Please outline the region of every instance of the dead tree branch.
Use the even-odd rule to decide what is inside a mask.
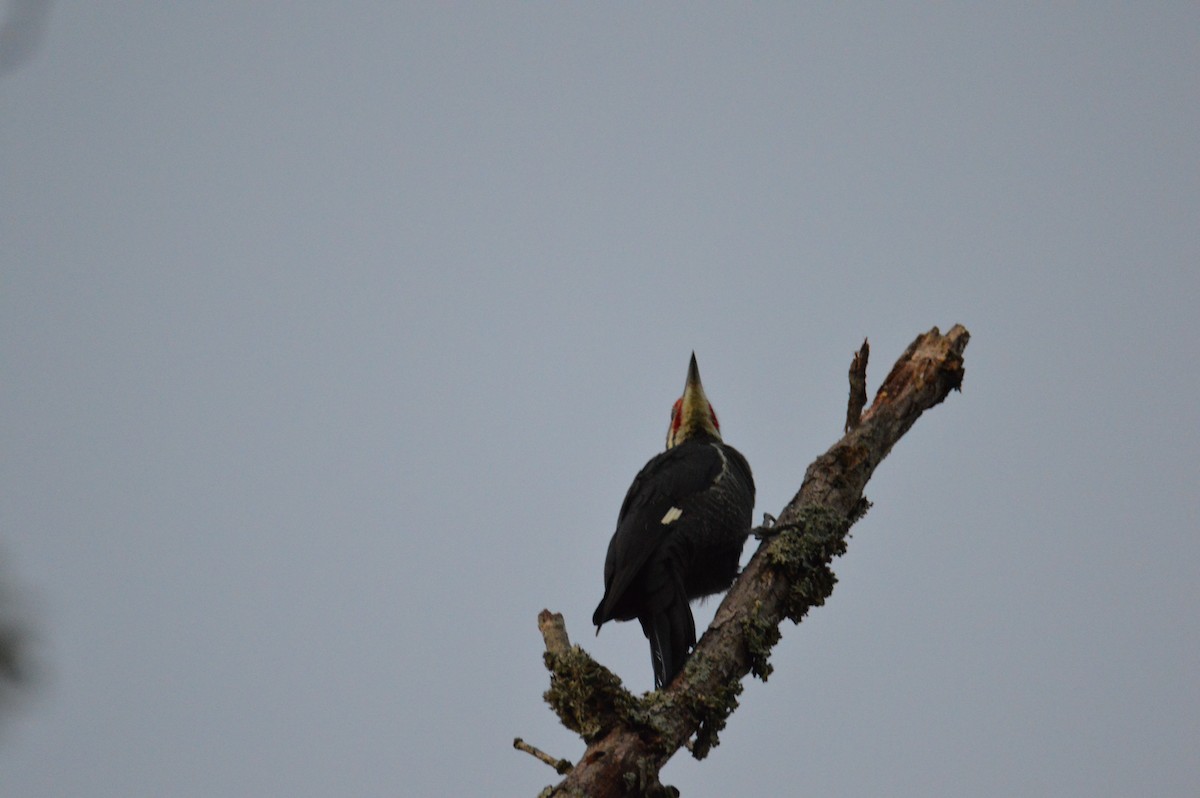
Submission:
[[[785,618],[798,623],[811,607],[822,605],[836,582],[830,562],[845,551],[848,529],[868,508],[862,492],[875,469],[923,412],[942,402],[963,381],[963,354],[970,333],[958,324],[943,336],[936,327],[917,338],[897,361],[866,412],[855,406],[859,393],[865,402],[866,343],[856,356],[850,372],[851,389],[846,435],[810,465],[801,485],[722,602],[713,621],[693,651],[679,677],[665,689],[634,698],[617,677],[568,640],[563,619],[545,611],[539,619],[546,644],[545,662],[552,676],[545,698],[566,726],[579,734],[589,747],[564,781],[543,794],[579,796],[664,796],[674,792],[658,782],[658,770],[691,739],[692,755],[702,759],[718,741],[718,735],[736,705],[747,672],[766,680],[773,669],[768,659]]]

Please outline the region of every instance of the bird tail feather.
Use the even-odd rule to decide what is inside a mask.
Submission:
[[[696,640],[694,620],[681,583],[668,602],[659,608],[639,617],[644,632],[649,641],[656,689],[660,689],[670,684],[681,669]]]

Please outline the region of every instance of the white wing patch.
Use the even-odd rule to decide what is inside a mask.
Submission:
[[[668,525],[679,519],[683,513],[682,509],[677,507],[671,507],[662,518],[660,523],[664,525]]]

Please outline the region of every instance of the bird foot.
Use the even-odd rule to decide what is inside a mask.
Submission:
[[[779,524],[776,518],[772,515],[768,513],[764,513],[763,524],[750,530],[755,538],[761,541],[771,539],[786,531],[803,529],[802,525],[793,523],[783,524]]]

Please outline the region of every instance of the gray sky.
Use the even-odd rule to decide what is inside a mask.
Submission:
[[[1193,3],[1018,7],[1013,4],[870,5],[288,4],[58,3],[0,84],[0,554],[38,631],[43,683],[0,728],[0,794],[8,796],[261,796],[532,795],[555,775],[509,745],[515,735],[571,759],[583,749],[546,708],[537,611],[564,611],[571,635],[640,692],[652,684],[646,644],[635,623],[590,630],[608,540],[625,487],[661,442],[693,348],[727,437],[755,467],[760,512],[778,512],[798,487],[805,465],[839,436],[851,352],[870,336],[873,388],[916,333],[961,322],[972,331],[964,390],[922,419],[878,471],[829,604],[783,634],[770,683],[752,682],[710,759],[675,758],[662,775],[688,795],[1186,796],[1200,783],[1200,426],[1197,422],[1200,280],[1200,7]]]

